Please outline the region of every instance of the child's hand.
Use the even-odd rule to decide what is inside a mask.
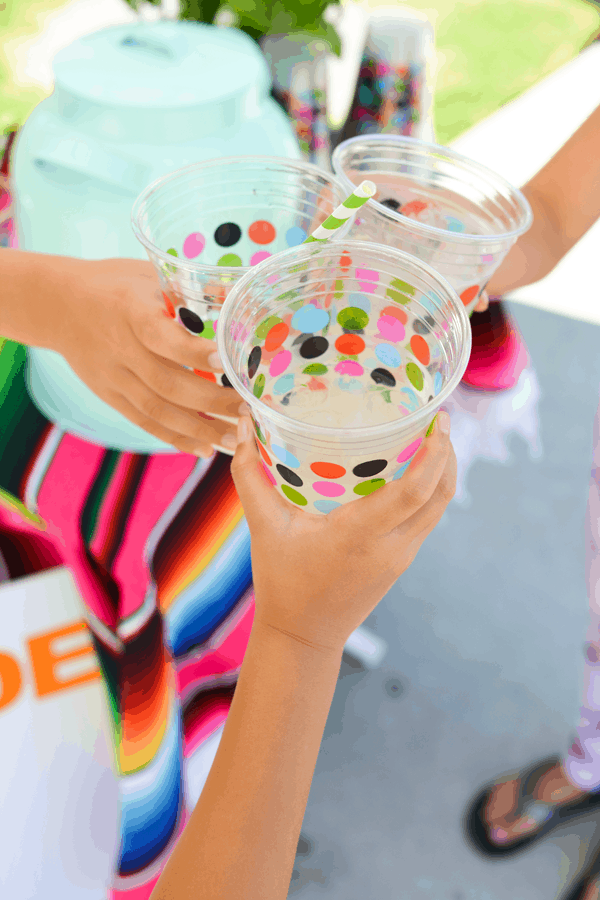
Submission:
[[[238,394],[182,368],[186,366],[203,371],[223,372],[221,365],[209,358],[216,351],[216,343],[191,334],[166,314],[158,278],[151,263],[127,259],[93,261],[69,260],[70,272],[59,286],[58,315],[54,322],[51,348],[61,353],[79,377],[104,401],[149,433],[184,452],[202,456],[213,455],[212,444],[228,444],[223,435],[231,434],[235,447],[235,430],[241,399]],[[232,418],[233,423],[202,417],[199,413]]]
[[[238,445],[231,469],[251,532],[253,578],[256,594],[256,619],[307,644],[329,650],[340,649],[354,630],[361,624],[398,578],[410,565],[424,540],[438,522],[455,492],[456,482],[456,459],[449,438],[449,416],[443,412],[438,415],[432,434],[426,438],[403,477],[384,486],[370,495],[341,506],[327,515],[320,516],[292,506],[266,478],[253,436],[251,421],[246,416],[239,422]]]
[[[483,291],[478,301],[478,302],[474,308],[474,312],[484,312],[488,309],[489,303],[489,298],[487,292]]]

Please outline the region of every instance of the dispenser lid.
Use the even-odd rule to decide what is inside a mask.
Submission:
[[[103,29],[77,40],[56,55],[53,66],[57,85],[72,95],[109,106],[173,109],[217,103],[256,87],[266,88],[271,80],[267,65],[255,42],[241,31],[185,21],[158,21],[137,23]]]

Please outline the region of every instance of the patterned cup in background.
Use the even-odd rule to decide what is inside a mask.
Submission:
[[[217,330],[218,347],[228,379],[251,408],[259,448],[266,474],[289,501],[316,513],[326,514],[341,504],[373,492],[388,481],[401,477],[421,444],[432,419],[463,376],[471,345],[470,326],[462,303],[451,286],[428,266],[403,252],[380,245],[346,240],[293,248],[261,263],[235,284],[223,306]]]

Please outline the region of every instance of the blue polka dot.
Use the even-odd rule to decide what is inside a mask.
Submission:
[[[330,512],[334,509],[342,505],[338,502],[330,500],[316,500],[313,504],[316,509],[321,512],[326,514]]]
[[[410,460],[403,465],[402,465],[394,475],[391,481],[395,481],[400,479],[406,471],[410,464],[411,460]]]
[[[379,365],[379,361],[371,356],[370,358],[366,359],[361,359],[361,363],[364,368],[371,370],[376,369]]]
[[[364,387],[361,381],[357,378],[348,378],[343,376],[338,378],[336,382],[337,386],[342,390],[352,393],[361,393],[364,391]]]
[[[277,380],[273,386],[272,390],[274,394],[278,395],[286,393],[292,389],[294,385],[295,376],[293,372],[288,374],[284,375]]]
[[[286,241],[289,247],[296,246],[304,242],[308,234],[303,229],[298,226],[293,226],[287,230],[285,237],[286,237]]]
[[[401,357],[396,347],[390,344],[383,343],[376,345],[375,353],[379,361],[391,368],[396,368],[400,366],[401,362]]]
[[[361,293],[350,293],[348,297],[348,305],[354,307],[360,308],[367,313],[370,313],[371,309],[371,303],[368,297]]]
[[[418,409],[420,405],[417,396],[414,391],[410,388],[405,387],[401,389],[400,393],[404,395],[403,403],[407,405],[410,411],[414,411]]]
[[[301,332],[307,334],[313,333],[326,327],[329,322],[329,312],[318,308],[311,304],[307,304],[296,311],[291,321],[291,327]]]
[[[282,446],[271,444],[271,449],[274,455],[285,465],[294,468],[298,468],[300,464],[299,460]]]
[[[464,224],[458,219],[452,216],[446,216],[446,222],[448,230],[452,232],[464,232],[465,228]]]
[[[433,315],[439,314],[440,309],[443,305],[440,297],[431,290],[428,294],[422,295],[420,302],[425,309]]]
[[[437,371],[434,377],[434,392],[436,396],[439,393],[442,387],[442,377],[441,372]]]

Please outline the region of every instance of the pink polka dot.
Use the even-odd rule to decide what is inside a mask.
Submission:
[[[271,256],[270,252],[264,251],[258,251],[254,253],[250,260],[250,263],[252,266],[256,265]]]
[[[279,277],[277,274],[273,274],[268,277],[267,280],[270,285],[274,284],[278,281]]]
[[[363,269],[356,268],[356,277],[359,282],[359,289],[365,293],[370,294],[375,293],[380,274],[373,270]],[[364,278],[364,282],[360,280]]]
[[[292,359],[291,351],[285,350],[277,354],[272,361],[269,370],[270,376],[275,377],[283,373],[288,367]]]
[[[494,258],[493,254],[485,254],[487,255],[482,255],[482,263],[486,263],[488,264],[493,262]]]
[[[341,484],[333,482],[327,482],[321,481],[319,482],[314,482],[312,486],[315,491],[316,492],[323,496],[330,497],[338,497],[345,493],[345,489]]]
[[[397,462],[401,463],[406,461],[412,457],[424,440],[420,437],[408,446],[401,452],[397,458]]]
[[[183,251],[185,256],[190,259],[194,258],[201,254],[205,246],[205,237],[200,233],[191,233],[186,238],[183,245]]]
[[[271,484],[276,486],[277,484],[276,480],[263,461],[261,459],[261,463],[264,471],[265,472],[268,479],[271,483]]]
[[[232,322],[230,329],[231,336],[233,340],[238,340],[243,328],[242,324],[238,322]]]
[[[360,364],[351,360],[344,360],[335,365],[335,371],[343,375],[359,376],[363,374],[364,370]]]
[[[405,329],[403,324],[397,318],[387,315],[383,315],[378,320],[377,325],[380,335],[383,339],[394,343],[404,339],[405,335]]]

